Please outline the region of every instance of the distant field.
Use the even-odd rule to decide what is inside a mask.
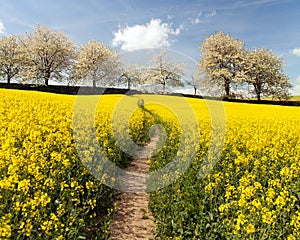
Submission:
[[[288,100],[293,101],[300,101],[300,96],[293,96],[288,99]]]
[[[300,101],[300,96],[292,96],[288,98],[287,101]],[[262,97],[262,100],[272,100],[272,97]],[[254,97],[253,99],[255,99]]]

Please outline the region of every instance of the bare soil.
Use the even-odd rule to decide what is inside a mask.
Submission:
[[[149,193],[142,191],[135,192],[124,192],[120,193],[116,202],[118,210],[113,219],[113,223],[111,225],[111,238],[114,240],[128,240],[143,239],[147,240],[154,239],[155,224],[153,218],[152,214],[149,208]],[[150,157],[150,152],[156,144],[158,140],[157,133],[151,138],[151,142],[141,151],[134,156],[134,160],[130,164],[125,170],[129,172],[140,173],[145,173],[149,171],[149,165],[148,160]],[[146,189],[145,180],[138,183],[136,182],[130,182],[129,184],[134,186],[136,183],[137,189]],[[143,183],[145,186],[141,186]]]

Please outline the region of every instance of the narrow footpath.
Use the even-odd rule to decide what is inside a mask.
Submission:
[[[118,209],[116,214],[114,215],[113,222],[111,225],[111,238],[114,240],[129,240],[142,239],[147,240],[154,239],[155,224],[153,218],[151,211],[149,209],[149,193],[141,191],[135,192],[122,192],[118,197],[116,201],[117,207]],[[135,155],[134,159],[130,164],[125,170],[128,172],[141,173],[145,173],[149,171],[149,165],[148,160],[150,157],[150,152],[154,147],[158,140],[157,133],[151,138],[151,142],[139,152]],[[137,189],[146,189],[145,181],[138,182],[130,182],[130,185],[137,185]],[[142,183],[145,186],[141,186]]]

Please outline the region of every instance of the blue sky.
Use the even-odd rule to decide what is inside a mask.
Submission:
[[[265,47],[271,49],[277,54],[285,58],[286,62],[286,72],[295,86],[294,93],[300,95],[300,0],[294,0],[194,0],[178,0],[172,1],[154,0],[150,1],[132,0],[62,0],[58,1],[14,0],[0,0],[0,36],[12,34],[21,34],[32,30],[37,23],[59,31],[63,31],[79,45],[93,39],[100,41],[112,46],[117,50],[135,50],[145,47],[160,47],[169,48],[180,52],[196,60],[200,59],[199,43],[207,36],[221,30],[245,42],[246,48]]]

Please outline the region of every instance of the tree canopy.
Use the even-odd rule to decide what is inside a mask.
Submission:
[[[134,64],[125,64],[121,69],[121,74],[118,81],[121,84],[126,84],[129,91],[131,88],[132,87],[136,87],[143,83],[144,79],[143,78],[143,69],[140,67]]]
[[[147,69],[146,70],[144,77],[146,80],[144,81],[152,84],[161,85],[163,89],[162,89],[165,93],[167,85],[168,86],[175,87],[184,86],[182,79],[183,73],[184,75],[183,67],[181,64],[177,64],[173,63],[167,59],[167,55],[166,51],[162,51],[158,54],[154,55],[151,62],[151,66]]]
[[[243,60],[241,66],[241,70],[239,73],[240,82],[248,84],[252,87],[252,91],[256,96],[258,101],[260,101],[262,96],[271,96],[277,98],[286,98],[288,94],[288,91],[291,86],[288,77],[284,74],[284,70],[283,59],[277,56],[271,51],[265,48],[256,48],[252,51],[247,50],[243,51]]]
[[[256,48],[252,51],[245,49],[242,41],[235,39],[231,36],[222,32],[217,33],[209,36],[201,44],[202,59],[198,63],[200,69],[206,71],[209,77],[207,83],[210,88],[221,88],[225,94],[225,98],[229,98],[231,94],[230,91],[233,86],[237,88],[243,89],[242,86],[246,84],[249,86],[250,94],[253,92],[259,101],[262,96],[270,96],[278,98],[285,98],[289,95],[289,90],[292,86],[289,79],[284,72],[284,68],[283,59],[275,55],[272,51],[265,48]]]
[[[236,77],[239,67],[241,59],[241,52],[244,46],[244,42],[233,38],[233,37],[228,34],[224,34],[223,32],[219,32],[209,36],[201,44],[202,59],[199,63],[201,69],[202,67],[207,73],[209,77],[211,83],[216,87],[224,89],[225,97],[228,98],[230,97],[230,89],[232,83],[236,82]]]
[[[22,71],[23,80],[26,81],[36,80],[38,82],[43,80],[45,85],[48,85],[50,79],[61,81],[64,76],[64,72],[68,69],[75,59],[76,53],[74,46],[73,41],[69,40],[66,35],[62,32],[57,32],[46,27],[38,25],[37,24],[33,32],[28,33],[24,36],[19,36],[19,38],[21,49],[24,54],[24,60],[23,62],[24,68]]]
[[[115,82],[117,77],[120,73],[120,63],[117,52],[111,49],[104,44],[98,41],[92,40],[87,43],[80,46],[80,50],[77,61],[76,68],[76,77],[82,81],[92,81],[93,87],[96,87],[97,82],[101,82],[105,84],[109,84],[110,85]]]
[[[12,78],[16,77],[18,74],[22,65],[22,61],[23,57],[22,51],[16,37],[14,36],[10,36],[8,37],[4,37],[0,38],[0,76],[6,79],[8,84],[9,83],[10,83]]]
[[[197,91],[201,86],[202,88],[206,86],[206,81],[207,83],[208,79],[206,72],[202,70],[204,69],[199,69],[199,71],[191,76],[191,79],[190,79],[186,81],[187,85],[192,86],[194,90],[194,95],[198,94],[197,93]]]

